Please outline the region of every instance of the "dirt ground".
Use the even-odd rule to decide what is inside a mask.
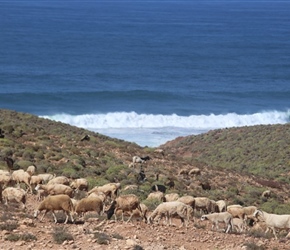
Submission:
[[[180,220],[173,220],[173,226],[167,226],[162,223],[149,225],[135,218],[129,223],[111,220],[107,221],[102,218],[91,217],[84,220],[76,218],[76,223],[69,223],[65,225],[62,222],[64,218],[62,212],[56,213],[60,223],[55,224],[52,216],[49,212],[40,223],[41,214],[37,219],[33,219],[33,212],[39,202],[35,200],[35,196],[29,195],[27,203],[27,211],[23,212],[15,208],[14,203],[7,208],[2,203],[0,206],[0,223],[1,227],[0,236],[0,249],[7,250],[40,249],[44,250],[49,249],[75,249],[79,250],[100,249],[109,249],[160,250],[164,249],[171,250],[186,250],[205,249],[212,250],[241,249],[245,250],[250,249],[290,249],[290,240],[283,238],[276,240],[274,238],[254,237],[249,235],[249,233],[234,233],[226,234],[222,232],[212,231],[209,222],[200,220],[196,217],[195,222],[191,222],[188,228],[180,228]],[[59,244],[55,242],[55,237],[61,237],[64,232],[73,237]],[[6,230],[11,223],[17,223],[17,228],[12,231]],[[26,237],[15,241],[10,240],[16,235],[26,235]]]

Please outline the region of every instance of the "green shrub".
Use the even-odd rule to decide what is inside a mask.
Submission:
[[[54,241],[58,244],[62,244],[63,242],[67,240],[68,241],[74,240],[73,235],[66,231],[67,230],[63,227],[55,227],[53,233],[52,232]]]
[[[94,234],[94,238],[96,239],[98,244],[104,245],[108,245],[110,241],[110,236],[104,233],[100,232],[95,232]]]
[[[15,222],[7,222],[9,223],[0,224],[0,230],[12,231],[16,229],[16,227],[17,229],[19,225]],[[1,220],[3,221],[7,220],[2,216]]]

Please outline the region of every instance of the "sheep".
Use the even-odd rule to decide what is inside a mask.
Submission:
[[[154,150],[154,153],[161,154],[163,157],[165,153],[163,149],[158,148]]]
[[[207,209],[208,213],[214,213],[219,212],[219,208],[215,201],[214,200],[210,200],[208,204]]]
[[[80,179],[76,179],[71,182],[70,187],[74,189],[86,191],[88,191],[88,183],[87,179],[83,178],[78,178]]]
[[[225,200],[218,200],[217,202],[216,200],[217,207],[218,205],[219,212],[226,212],[227,209],[227,205]]]
[[[147,206],[143,203],[140,203],[140,208],[137,208],[132,211],[132,212],[128,212],[129,217],[131,214],[132,213],[132,217],[139,217],[143,218],[143,219],[146,224],[147,220],[147,214],[149,210]],[[119,209],[116,211],[116,215],[118,215],[123,211]]]
[[[255,206],[242,207],[236,206],[237,207],[229,206],[227,209],[227,211],[233,215],[233,217],[236,217],[245,220],[247,220],[247,218],[252,218],[253,213],[257,210],[257,207]]]
[[[39,174],[37,175],[43,179],[43,183],[47,183],[51,180],[56,177],[55,174],[52,174],[47,173],[43,174]]]
[[[92,189],[88,192],[88,196],[89,195],[94,192],[98,192],[96,193],[103,192],[108,197],[115,198],[117,195],[118,190],[120,189],[121,185],[120,183],[109,183],[102,186],[97,186]]]
[[[179,201],[173,201],[171,202],[167,202],[159,204],[149,217],[148,220],[148,224],[152,223],[157,216],[158,220],[158,223],[163,216],[167,217],[166,218],[167,226],[168,224],[168,219],[169,221],[169,225],[173,224],[171,223],[171,217],[176,216],[180,218],[181,222],[181,227],[185,225],[187,228],[190,218],[193,218],[193,214],[194,214],[192,207],[189,206]]]
[[[43,200],[43,198],[48,196],[49,194],[46,190],[40,189],[38,190],[37,191],[37,201],[39,201]]]
[[[77,203],[75,206],[75,213],[79,215],[82,214],[83,216],[86,212],[90,211],[96,211],[99,216],[103,210],[103,203],[101,199],[97,197],[86,197],[77,202]]]
[[[142,156],[144,157],[139,157],[145,162],[151,159],[149,156]]]
[[[36,166],[32,165],[31,165],[27,168],[26,172],[30,174],[32,177],[33,173],[34,175],[36,171]]]
[[[42,189],[46,191],[51,195],[65,194],[72,198],[74,194],[74,190],[70,187],[62,184],[38,184],[35,188],[37,191],[41,189]]]
[[[199,168],[195,168],[191,169],[188,173],[189,176],[195,175],[193,176],[201,175],[201,172]]]
[[[255,218],[253,216],[254,212],[258,209],[256,206],[248,206],[243,208],[245,213],[245,220],[247,219],[251,219]]]
[[[166,194],[165,196],[165,200],[166,202],[178,200],[179,198],[179,194],[175,193],[169,193],[171,194]]]
[[[267,229],[265,233],[266,233],[270,230],[272,230],[276,240],[278,239],[276,233],[275,229],[290,229],[290,215],[286,214],[281,215],[268,213],[264,211],[260,210],[257,209],[253,214],[254,217],[258,219],[258,221],[263,221],[266,223]]]
[[[88,197],[96,197],[102,200],[103,204],[104,203],[106,199],[106,195],[102,192],[94,192],[90,194],[89,193]]]
[[[244,231],[246,231],[247,227],[246,223],[245,222],[245,221],[239,218],[233,218],[233,227],[237,232],[242,233]]]
[[[4,202],[5,205],[8,206],[8,201],[16,201],[16,202],[21,204],[22,205],[22,209],[26,209],[26,201],[27,195],[26,191],[20,188],[10,187],[6,187],[2,192],[2,198]]]
[[[209,182],[201,182],[200,181],[199,186],[201,186],[203,190],[211,190],[211,186]]]
[[[209,213],[209,208],[211,203],[209,198],[205,197],[197,197],[193,198],[195,199],[195,207],[196,211],[197,209],[201,210],[205,213]]]
[[[195,199],[194,197],[189,195],[186,195],[181,197],[177,200],[184,203],[185,204],[191,206],[194,210],[195,206]]]
[[[243,208],[241,207],[244,207],[238,204],[233,204],[235,205],[229,205],[228,204],[227,209],[235,207]]]
[[[165,200],[165,196],[163,192],[157,191],[158,192],[153,192],[149,194],[147,198],[146,198],[147,200],[154,199],[164,202]]]
[[[54,222],[57,223],[57,219],[55,213],[55,211],[60,210],[64,211],[66,215],[66,218],[64,224],[68,223],[69,216],[71,217],[71,221],[74,222],[73,214],[74,212],[74,207],[72,202],[69,196],[64,194],[58,194],[60,195],[49,196],[44,199],[38,206],[34,213],[34,218],[37,218],[38,214],[42,211],[44,210],[45,211],[43,215],[40,220],[41,221],[47,213],[47,212],[51,211],[53,215],[54,219]]]
[[[126,195],[122,195],[116,198],[112,203],[110,207],[107,211],[107,219],[110,219],[114,213],[115,217],[115,221],[117,221],[116,211],[119,210],[123,211],[122,212],[122,221],[124,221],[124,217],[123,215],[125,211],[129,211],[130,212],[136,209],[139,209],[141,213],[140,202],[139,198],[135,195],[133,194],[130,194]],[[130,221],[133,215],[133,213],[132,212],[128,220],[126,221],[128,222]]]
[[[4,157],[4,161],[5,161],[10,171],[14,169],[14,160],[12,158],[8,157]]]
[[[189,171],[188,169],[184,168],[180,170],[178,174],[179,175],[188,175]]]
[[[262,193],[261,197],[263,198],[267,198],[266,199],[270,198],[271,194],[271,190],[266,190]]]
[[[166,192],[166,187],[164,185],[156,184],[157,185],[153,185],[151,188],[152,191],[160,191],[164,193]]]
[[[22,183],[25,183],[29,189],[30,191],[30,193],[32,193],[32,189],[30,184],[30,180],[31,178],[30,174],[23,170],[24,169],[18,169],[20,170],[16,170],[12,172],[11,176],[11,180],[16,182],[19,186],[21,182]]]
[[[42,180],[41,176],[36,175],[32,175],[30,179],[30,183],[31,187],[34,187],[38,185],[38,184],[42,184],[43,182],[43,178]]]
[[[0,185],[4,185],[2,186],[5,187],[11,182],[11,176],[10,172],[1,170],[0,173]]]
[[[133,165],[135,163],[144,163],[145,161],[146,160],[142,160],[140,156],[134,156],[132,157],[132,161]]]
[[[212,230],[213,230],[215,226],[218,231],[219,229],[219,222],[224,222],[226,226],[225,233],[227,233],[231,230],[232,232],[233,226],[233,216],[228,212],[223,212],[221,213],[215,213],[204,215],[201,216],[201,220],[204,221],[204,220],[208,220],[212,222]]]
[[[137,190],[138,188],[138,186],[136,185],[126,185],[128,186],[124,187],[123,191],[124,189],[124,191],[129,190]]]
[[[48,182],[47,184],[58,184],[69,185],[70,182],[68,178],[64,176],[59,176],[55,177],[49,181]]]

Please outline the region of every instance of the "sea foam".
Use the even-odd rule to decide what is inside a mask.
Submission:
[[[290,110],[284,111],[267,111],[251,114],[238,114],[234,113],[222,114],[179,116],[175,114],[169,115],[138,114],[135,112],[115,112],[104,114],[85,114],[79,115],[61,114],[57,114],[49,116],[43,116],[41,117],[83,128],[109,136],[137,143],[142,146],[158,146],[179,136],[194,135],[206,132],[213,129],[246,126],[273,124],[284,124],[289,122]]]

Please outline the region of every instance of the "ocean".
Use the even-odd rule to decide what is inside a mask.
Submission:
[[[254,1],[214,0],[210,1],[122,0],[115,1],[45,0],[9,1],[0,0],[0,108],[19,111],[85,128],[108,136],[134,142],[141,146],[157,147],[180,136],[195,135],[214,129],[265,124],[284,124],[290,122],[290,1]]]

